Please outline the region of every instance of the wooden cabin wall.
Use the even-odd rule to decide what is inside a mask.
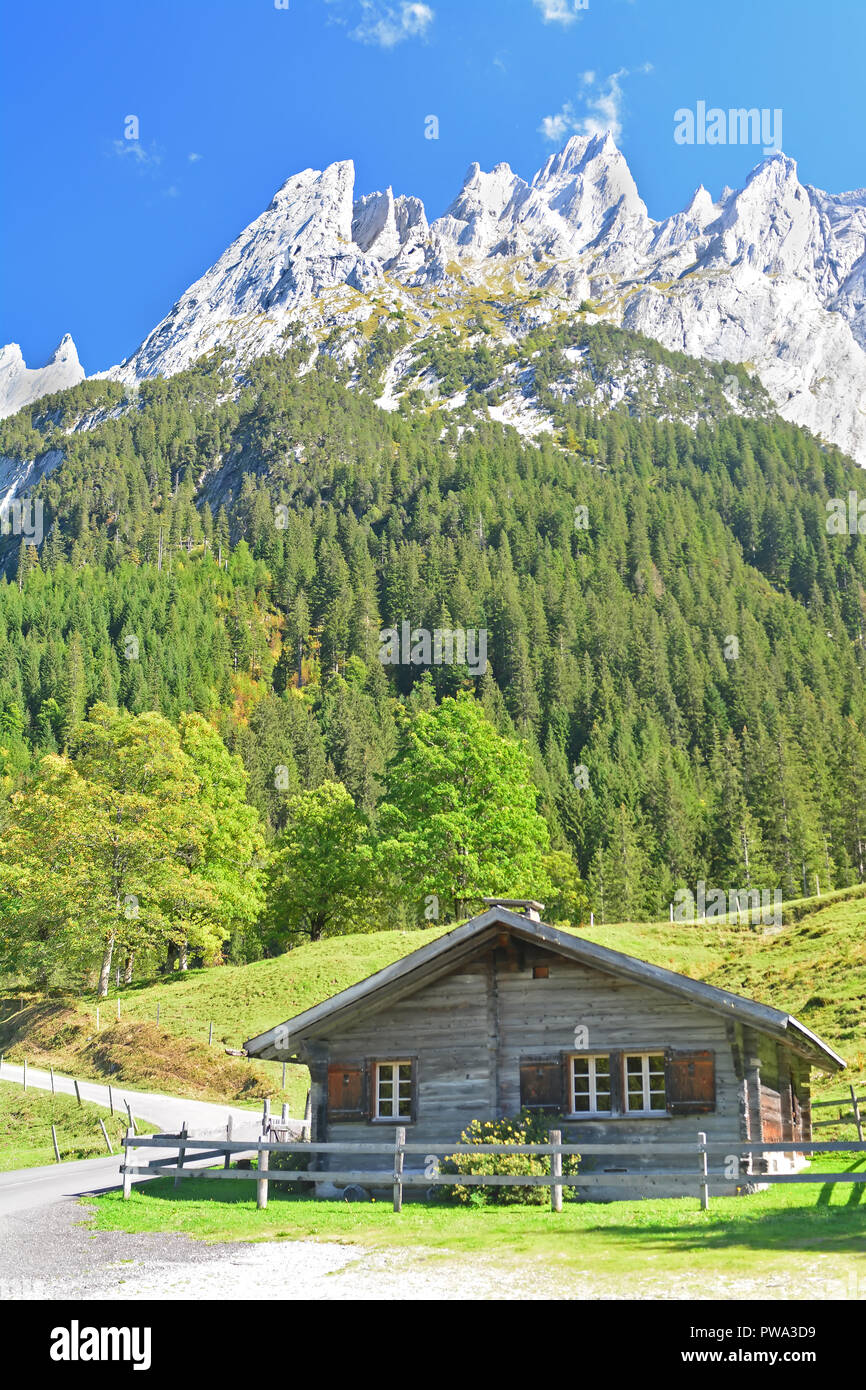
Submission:
[[[562,1051],[653,1050],[712,1050],[715,1060],[716,1104],[711,1113],[652,1118],[562,1122],[570,1141],[694,1140],[699,1130],[735,1145],[740,1136],[739,1088],[726,1023],[720,1016],[651,988],[623,980],[535,949],[518,959],[497,950],[458,968],[455,972],[330,1036],[326,1046],[328,1060],[349,1066],[407,1056],[418,1057],[418,1113],[409,1130],[412,1140],[437,1145],[454,1142],[470,1121],[514,1114],[520,1109],[519,1061],[528,1057],[558,1057]],[[369,1141],[378,1130],[386,1144],[394,1125],[359,1121],[330,1122],[323,1113],[318,1137]],[[533,965],[542,961],[550,969],[547,979],[533,979]],[[575,1027],[588,1029],[588,1045],[575,1048]],[[665,1166],[688,1166],[689,1159],[672,1159]],[[324,1085],[314,1086],[317,1095],[326,1094]]]

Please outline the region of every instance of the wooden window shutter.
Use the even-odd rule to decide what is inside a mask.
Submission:
[[[665,1054],[666,1088],[667,1110],[673,1114],[685,1115],[712,1112],[715,1108],[715,1081],[714,1052],[710,1050],[696,1051],[675,1051],[669,1048]]]
[[[525,1058],[520,1061],[520,1107],[535,1110],[551,1110],[560,1113],[564,1106],[563,1091],[563,1070],[561,1057]]]
[[[348,1065],[332,1062],[328,1067],[328,1108],[329,1118],[336,1121],[366,1118],[367,1112],[365,1074],[364,1067],[356,1064]]]
[[[611,1115],[620,1115],[625,1113],[625,1096],[623,1052],[618,1050],[612,1050],[609,1055],[610,1093]]]

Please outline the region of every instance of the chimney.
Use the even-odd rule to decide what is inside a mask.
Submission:
[[[484,905],[489,908],[496,907],[501,907],[524,916],[528,919],[537,922],[541,921],[540,915],[544,908],[544,904],[534,900],[499,898],[483,898]]]

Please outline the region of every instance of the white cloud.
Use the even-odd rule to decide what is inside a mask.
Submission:
[[[112,143],[113,153],[120,158],[132,159],[139,166],[158,166],[161,162],[161,154],[154,145],[148,150],[137,140],[129,140],[125,139],[115,139]]]
[[[433,9],[425,3],[421,3],[416,0],[405,0],[396,7],[381,3],[377,0],[361,0],[362,17],[358,25],[350,33],[350,37],[360,42],[390,48],[407,39],[424,36],[435,17]]]
[[[533,0],[534,5],[541,13],[544,24],[557,23],[568,26],[575,22],[579,17],[579,12],[587,7],[586,3],[582,4],[577,0]]]
[[[555,143],[562,143],[565,137],[572,134],[595,136],[609,131],[613,139],[618,142],[622,133],[623,93],[619,80],[629,75],[629,69],[623,68],[599,81],[594,71],[588,70],[580,75],[581,92],[579,97],[580,111],[571,100],[565,102],[559,112],[543,118],[538,129],[545,139]],[[652,71],[652,64],[646,63],[635,71],[646,73]]]
[[[189,162],[193,163],[201,160],[203,156],[199,153],[195,152],[190,152],[187,157]]]

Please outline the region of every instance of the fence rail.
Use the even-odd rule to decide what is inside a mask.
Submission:
[[[177,1187],[185,1176],[214,1180],[256,1181],[258,1208],[267,1207],[269,1183],[306,1181],[310,1183],[392,1185],[394,1212],[402,1211],[403,1188],[450,1186],[495,1186],[550,1187],[552,1209],[562,1210],[563,1188],[639,1186],[643,1180],[660,1180],[699,1193],[703,1210],[709,1207],[709,1187],[735,1190],[751,1183],[866,1183],[866,1169],[841,1173],[777,1172],[756,1173],[750,1170],[754,1155],[844,1153],[866,1156],[866,1143],[850,1141],[774,1141],[733,1145],[709,1140],[703,1131],[692,1141],[643,1144],[563,1144],[560,1131],[551,1130],[547,1144],[455,1144],[443,1146],[406,1142],[406,1129],[398,1126],[392,1134],[375,1141],[275,1141],[265,1138],[236,1141],[163,1134],[142,1138],[129,1131],[123,1141],[125,1153],[121,1168],[124,1200],[130,1197],[132,1176],[173,1176]],[[441,1173],[441,1160],[452,1155],[484,1155],[549,1157],[551,1171],[541,1174],[491,1174]],[[692,1156],[696,1161],[694,1170],[655,1168],[562,1174],[562,1156]],[[341,1170],[271,1169],[270,1154],[299,1154],[389,1155],[394,1160],[391,1169],[375,1171],[367,1168]],[[132,1148],[174,1148],[176,1157],[158,1157],[145,1164],[130,1162]],[[404,1172],[405,1156],[424,1155],[425,1172]],[[231,1159],[256,1155],[257,1171],[229,1167]],[[709,1171],[709,1155],[724,1155],[725,1171]],[[191,1158],[198,1163],[222,1160],[222,1168],[187,1167]]]

